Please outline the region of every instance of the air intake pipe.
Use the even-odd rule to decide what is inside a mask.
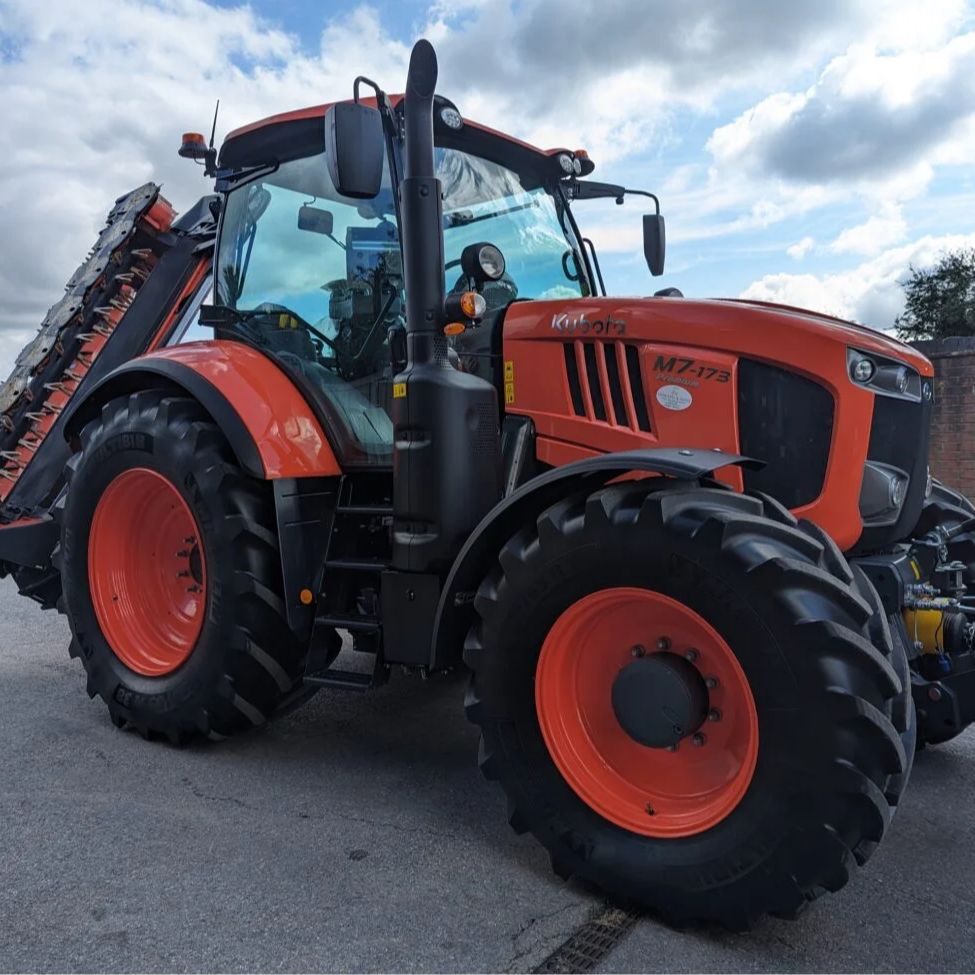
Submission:
[[[419,40],[412,51],[405,95],[405,174],[399,188],[407,317],[407,365],[393,380],[392,417],[395,431],[394,464],[393,569],[444,575],[472,529],[500,498],[502,469],[500,449],[498,393],[492,384],[451,367],[445,334],[445,282],[441,183],[435,176],[433,99],[438,73],[436,54],[429,41]]]

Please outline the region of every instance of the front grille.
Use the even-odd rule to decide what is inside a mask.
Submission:
[[[931,412],[931,405],[887,396],[875,395],[868,454],[868,459],[893,466],[909,474],[910,480],[906,497],[896,524],[865,529],[857,545],[857,551],[871,550],[908,537],[914,529],[923,507],[927,473]]]
[[[834,416],[834,400],[829,390],[803,376],[753,360],[741,359],[738,364],[738,412],[740,452],[745,456],[765,461],[767,466],[759,471],[744,471],[744,489],[767,493],[790,509],[812,503],[822,492],[828,463]]]
[[[636,346],[600,341],[566,342],[563,347],[566,370],[566,377],[572,409],[574,415],[650,433],[651,428],[640,367],[639,354]],[[608,401],[604,391],[608,391]]]

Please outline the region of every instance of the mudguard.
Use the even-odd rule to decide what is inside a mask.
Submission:
[[[472,619],[474,595],[502,544],[523,525],[534,520],[545,508],[570,495],[591,492],[617,478],[634,473],[656,474],[686,480],[693,480],[710,475],[722,467],[735,465],[757,470],[765,466],[764,462],[715,450],[676,448],[650,448],[638,450],[603,454],[556,468],[534,478],[506,497],[483,519],[468,539],[455,560],[440,596],[432,640],[430,670],[448,667],[460,658],[463,641]]]
[[[186,391],[206,409],[227,438],[242,468],[256,478],[271,479],[341,475],[341,470],[321,426],[304,398],[284,372],[263,354],[241,343],[230,341],[205,341],[175,346],[134,359],[113,371],[73,408],[64,425],[65,438],[75,438],[107,401],[160,381]]]

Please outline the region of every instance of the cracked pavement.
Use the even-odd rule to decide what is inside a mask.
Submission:
[[[527,971],[541,962],[602,906],[596,897],[551,875],[546,855],[529,836],[516,837],[507,825],[502,795],[476,768],[477,734],[463,717],[464,678],[425,683],[397,675],[386,689],[366,696],[323,691],[302,709],[259,732],[221,744],[200,743],[181,750],[112,728],[103,703],[87,699],[80,663],[68,659],[65,620],[17,596],[9,579],[0,593],[0,971]],[[796,923],[769,921],[747,936],[712,930],[674,931],[650,919],[640,920],[603,961],[601,971],[969,971],[975,954],[975,734],[918,757],[910,790],[886,840],[867,868],[842,893],[820,901]]]

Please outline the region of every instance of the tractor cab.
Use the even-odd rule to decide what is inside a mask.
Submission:
[[[373,467],[391,464],[393,429],[389,418],[393,377],[405,363],[406,293],[400,234],[399,186],[404,170],[402,131],[403,99],[379,97],[380,109],[360,106],[383,120],[382,159],[369,195],[349,196],[337,185],[328,163],[324,134],[329,105],[271,118],[229,134],[220,152],[217,189],[225,193],[214,260],[213,304],[203,309],[201,323],[214,327],[216,336],[257,345],[281,365],[326,418],[339,459],[345,465]],[[570,199],[608,195],[606,185],[578,181],[594,167],[585,152],[543,151],[463,119],[453,104],[438,96],[434,110],[435,172],[442,186],[443,280],[445,295],[458,299],[473,287],[483,299],[476,322],[452,323],[449,357],[459,368],[479,358],[500,357],[503,314],[515,300],[572,300],[604,291],[591,243],[582,238],[570,211]],[[496,263],[488,268],[464,266],[486,247]],[[608,187],[622,198],[623,187]]]

